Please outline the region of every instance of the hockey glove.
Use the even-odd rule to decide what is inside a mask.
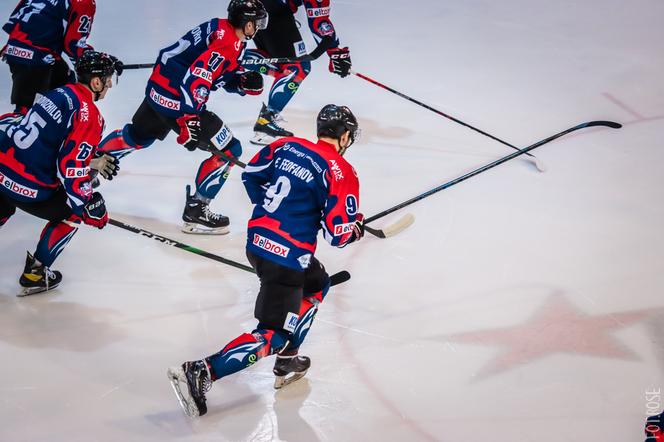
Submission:
[[[98,172],[101,176],[107,180],[111,180],[117,175],[120,168],[118,159],[112,156],[100,151],[96,151],[93,159],[91,160],[90,167],[92,170]]]
[[[85,206],[83,210],[82,221],[86,224],[102,229],[108,222],[108,215],[103,197],[99,192],[94,192],[91,198]]]
[[[118,77],[121,76],[124,70],[124,63],[121,61],[116,57],[109,54],[109,56],[113,62],[114,64],[114,69]]]
[[[351,237],[348,243],[359,241],[363,237],[364,233],[364,216],[361,212],[356,215],[356,219],[351,229]]]
[[[251,71],[240,73],[240,89],[245,93],[249,95],[260,95],[263,91],[263,79],[262,75],[257,72]]]
[[[336,74],[341,76],[342,78],[348,76],[350,72],[352,65],[349,48],[347,47],[343,48],[333,48],[328,50],[327,52],[330,58],[329,67],[329,71]]]
[[[190,151],[195,151],[198,147],[201,134],[201,123],[198,115],[189,114],[181,117],[176,120],[180,128],[180,132],[176,141]]]

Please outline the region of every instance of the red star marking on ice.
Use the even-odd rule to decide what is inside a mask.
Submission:
[[[628,360],[640,360],[637,355],[612,334],[613,331],[633,325],[649,317],[655,309],[613,313],[595,316],[587,314],[574,305],[563,295],[553,294],[546,301],[525,323],[511,327],[499,328],[453,335],[447,337],[450,341],[500,346],[504,349],[476,374],[478,378],[487,377],[554,354],[569,354]]]

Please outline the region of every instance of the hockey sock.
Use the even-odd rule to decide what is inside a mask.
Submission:
[[[309,73],[312,65],[308,62],[302,62],[284,65],[282,71],[275,75],[275,80],[270,90],[267,106],[270,110],[280,113],[286,106],[296,93],[300,85]]]
[[[196,178],[196,194],[203,200],[207,199],[208,201],[214,199],[225,183],[230,173],[233,164],[228,162],[213,154],[212,156],[201,163]]]
[[[99,145],[98,150],[114,156],[116,158],[121,158],[136,150],[147,148],[153,144],[155,140],[137,140],[133,134],[132,125],[128,124],[123,127],[125,128],[113,131],[106,137],[102,141]]]
[[[36,259],[46,266],[50,267],[77,231],[79,229],[66,222],[49,222],[43,230],[34,255]]]
[[[323,301],[329,289],[329,284],[323,290],[303,298],[300,309],[298,322],[292,335],[290,338],[290,344],[289,349],[295,351],[299,348],[305,339],[312,325],[319,306]]]
[[[288,339],[288,334],[283,331],[278,331],[263,329],[257,329],[250,333],[245,333],[239,336],[226,345],[220,352],[204,359],[210,368],[211,377],[213,381],[240,371],[252,365],[262,358],[275,353],[282,349],[285,345]]]

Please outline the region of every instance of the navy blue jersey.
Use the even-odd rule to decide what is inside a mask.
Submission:
[[[229,77],[239,69],[239,60],[246,44],[238,38],[233,27],[224,19],[214,19],[196,27],[172,45],[161,50],[146,89],[146,94],[153,108],[165,116],[177,118],[185,114],[199,114],[204,110],[210,91],[216,89],[224,80],[233,81]]]
[[[74,62],[84,51],[92,48],[87,42],[91,29],[96,9],[95,0],[21,0],[7,22],[2,29],[9,34],[9,40],[3,51],[3,55],[10,61],[14,63],[37,65],[53,64],[56,60],[61,58],[64,51]]]
[[[279,0],[282,2],[289,5],[294,14],[300,6],[304,6],[308,21],[308,25],[314,36],[315,40],[319,43],[323,37],[331,37],[336,43],[334,47],[339,46],[339,42],[333,25],[330,19],[331,0]]]
[[[92,92],[80,83],[52,90],[36,102],[22,120],[9,126],[4,131],[0,131],[0,191],[13,199],[25,202],[39,202],[50,198],[62,184],[69,198],[69,204],[75,214],[80,215],[92,192],[89,174],[89,164],[101,138],[104,122],[93,100]]]
[[[314,143],[301,138],[290,137],[280,139],[259,151],[246,168],[242,178],[249,197],[255,206],[248,227],[247,249],[255,254],[288,267],[300,270],[306,269],[316,248],[318,230],[322,229],[324,237],[332,246],[343,247],[350,241],[352,229],[359,209],[359,181],[353,167],[329,144],[322,141]]]

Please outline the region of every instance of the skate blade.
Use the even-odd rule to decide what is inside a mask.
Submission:
[[[272,136],[257,132],[256,131],[254,137],[249,142],[255,145],[264,146],[270,144],[278,139],[277,137]]]
[[[292,373],[290,376],[276,376],[274,386],[275,389],[280,389],[302,378],[306,375],[307,371],[306,369],[305,371]]]
[[[167,375],[181,407],[186,415],[191,418],[195,418],[200,416],[198,409],[192,397],[190,397],[186,377],[184,373],[180,367],[173,367],[168,369]],[[188,394],[184,395],[182,386],[184,386],[184,391]]]
[[[58,287],[59,283],[54,285],[50,286],[47,288],[42,287],[24,288],[17,294],[17,297],[24,297],[32,295],[38,294],[52,290]]]
[[[208,235],[224,235],[230,232],[229,226],[222,227],[216,228],[208,228],[195,223],[189,223],[185,222],[181,230],[185,233],[189,234]]]

